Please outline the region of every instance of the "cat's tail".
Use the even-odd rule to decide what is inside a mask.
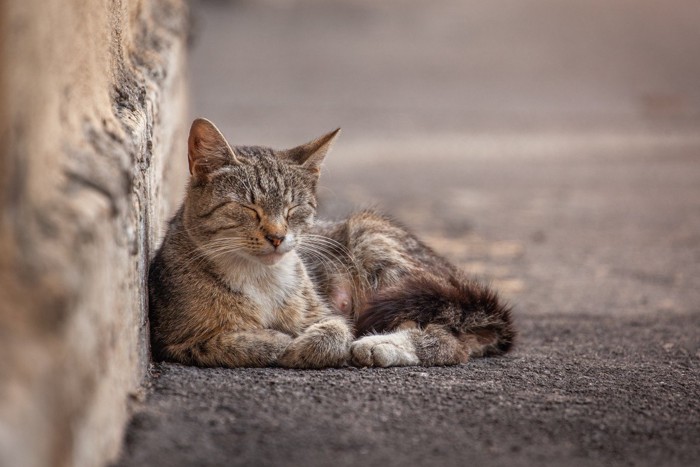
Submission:
[[[430,276],[408,278],[399,285],[380,293],[371,300],[367,307],[360,315],[357,322],[358,335],[376,332],[389,332],[408,322],[414,322],[420,329],[430,325],[439,325],[452,332],[468,349],[471,356],[487,356],[504,354],[511,349],[516,334],[512,323],[511,308],[500,301],[498,295],[491,289],[475,281],[454,279],[449,283],[444,283]]]

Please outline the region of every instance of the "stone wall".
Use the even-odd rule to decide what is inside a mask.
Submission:
[[[92,466],[105,464],[117,456],[128,411],[129,398],[137,397],[148,363],[145,271],[168,215],[182,193],[186,148],[185,118],[186,86],[184,71],[188,24],[185,0],[0,0],[0,306],[0,466],[74,465]]]

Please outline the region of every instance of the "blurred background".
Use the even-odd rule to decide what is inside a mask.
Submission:
[[[396,215],[469,272],[489,278],[527,312],[604,312],[608,310],[693,309],[700,300],[697,263],[700,258],[700,60],[700,5],[694,1],[583,0],[417,1],[409,0],[263,1],[201,1],[193,4],[195,31],[190,66],[193,116],[205,116],[218,124],[232,144],[296,145],[341,125],[344,131],[327,161],[322,181],[322,215],[338,216],[358,206],[377,206]],[[602,302],[590,301],[590,288],[600,291]],[[680,298],[668,287],[685,289]]]
[[[413,138],[500,131],[597,130],[613,131],[662,121],[687,122],[700,116],[698,47],[700,43],[699,6],[693,1],[616,0],[612,1],[499,0],[495,2],[390,0],[379,2],[364,0],[302,0],[262,1],[203,1],[192,4],[197,26],[191,64],[194,114],[204,113],[232,127],[232,137],[242,141],[281,143],[342,124],[346,141]]]

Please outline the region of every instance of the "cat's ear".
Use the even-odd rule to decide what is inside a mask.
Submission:
[[[340,128],[331,132],[305,144],[296,147],[288,150],[282,151],[282,157],[302,166],[315,174],[319,174],[322,162],[340,132]]]
[[[235,153],[222,134],[213,123],[203,118],[199,118],[193,121],[190,131],[188,141],[188,156],[190,173],[194,176],[201,177],[205,177],[210,173],[224,166],[238,163]]]

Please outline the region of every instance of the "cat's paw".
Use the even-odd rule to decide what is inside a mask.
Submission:
[[[388,334],[374,335],[364,337],[351,344],[351,349],[352,363],[357,366],[375,366],[379,367],[406,366],[416,365],[420,364],[420,360],[417,356],[415,346],[408,331],[400,331]]]
[[[313,368],[338,367],[347,365],[350,356],[349,349],[353,337],[348,325],[343,319],[329,319],[311,326],[307,330],[290,343],[278,361],[279,366],[291,368]]]

